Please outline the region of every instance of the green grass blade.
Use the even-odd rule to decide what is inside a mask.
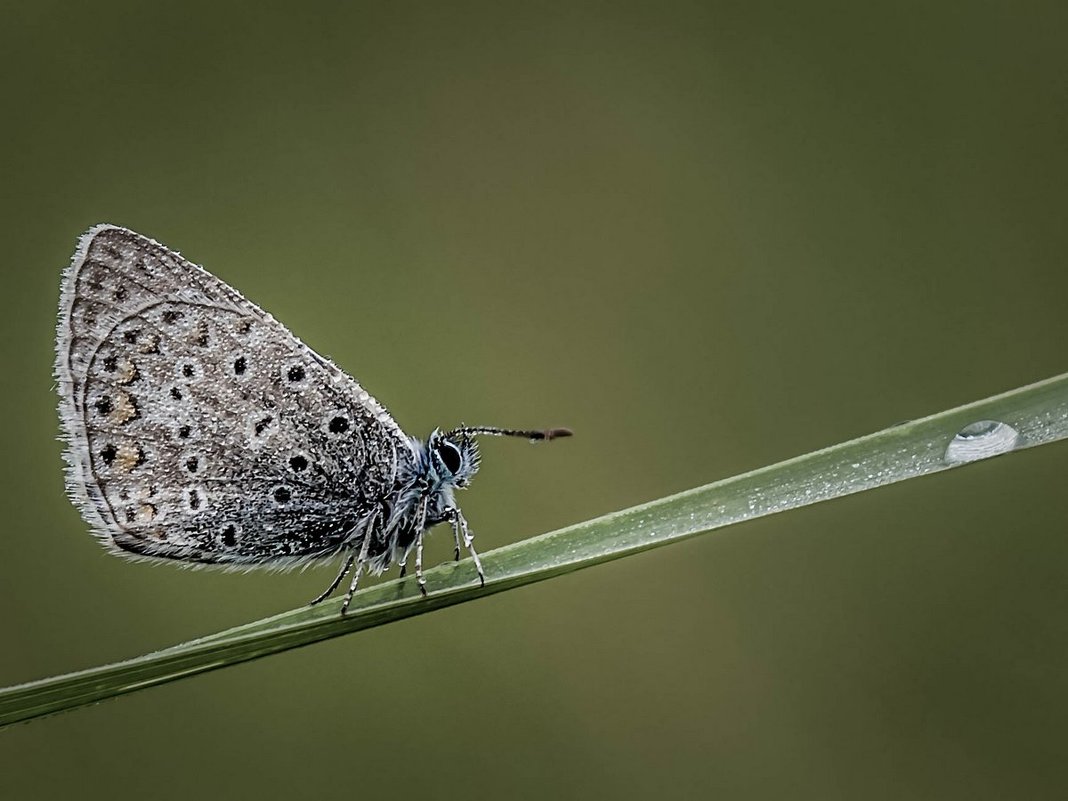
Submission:
[[[0,689],[0,726],[52,714],[141,689],[446,607],[656,547],[739,522],[933,473],[983,458],[1059,440],[1068,436],[1068,373],[962,407],[901,424],[858,439],[504,547],[482,555],[488,584],[480,589],[470,561],[445,565],[426,572],[430,597],[420,598],[413,578],[379,584],[356,594],[346,617],[340,617],[338,599],[314,608],[302,608],[120,663]]]

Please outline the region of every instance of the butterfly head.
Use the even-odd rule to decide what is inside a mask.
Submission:
[[[430,478],[438,484],[461,489],[467,487],[479,468],[480,458],[476,437],[481,435],[522,437],[533,442],[571,436],[572,432],[565,428],[533,431],[482,427],[461,426],[448,431],[435,430],[427,440]]]
[[[434,483],[448,485],[459,489],[466,488],[479,468],[480,456],[475,438],[461,429],[456,431],[444,432],[436,430],[431,434],[427,442],[427,450],[430,477]]]

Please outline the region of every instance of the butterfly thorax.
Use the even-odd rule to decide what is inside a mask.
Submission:
[[[413,459],[400,468],[392,496],[384,502],[387,511],[368,521],[372,530],[365,533],[371,536],[368,551],[372,573],[384,571],[393,560],[404,563],[409,552],[421,533],[432,526],[449,521],[456,512],[455,491],[467,487],[479,466],[479,453],[474,439],[466,436],[453,437],[436,430],[425,441],[414,437],[410,439]]]

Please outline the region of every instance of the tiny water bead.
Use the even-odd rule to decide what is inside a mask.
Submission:
[[[1015,428],[1003,422],[992,420],[982,420],[964,426],[952,439],[945,450],[944,461],[948,464],[961,464],[1000,455],[1014,450],[1020,444],[1020,434]]]

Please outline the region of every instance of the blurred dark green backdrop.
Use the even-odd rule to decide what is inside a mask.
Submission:
[[[483,474],[462,501],[483,550],[992,394],[1067,370],[1068,12],[1064,3],[817,3],[483,4],[5,3],[0,31],[3,381],[0,683],[13,683],[145,652],[303,603],[325,586],[333,566],[294,575],[232,575],[126,563],[103,553],[64,496],[50,371],[59,274],[85,227],[115,221],[161,240],[215,271],[361,380],[413,434],[456,423],[573,426],[577,438],[546,448],[487,442]],[[0,791],[4,798],[677,798],[950,799],[1063,797],[1068,779],[1067,449],[1063,444],[759,522],[501,596],[0,733]],[[450,536],[438,534],[429,561],[451,557]]]

